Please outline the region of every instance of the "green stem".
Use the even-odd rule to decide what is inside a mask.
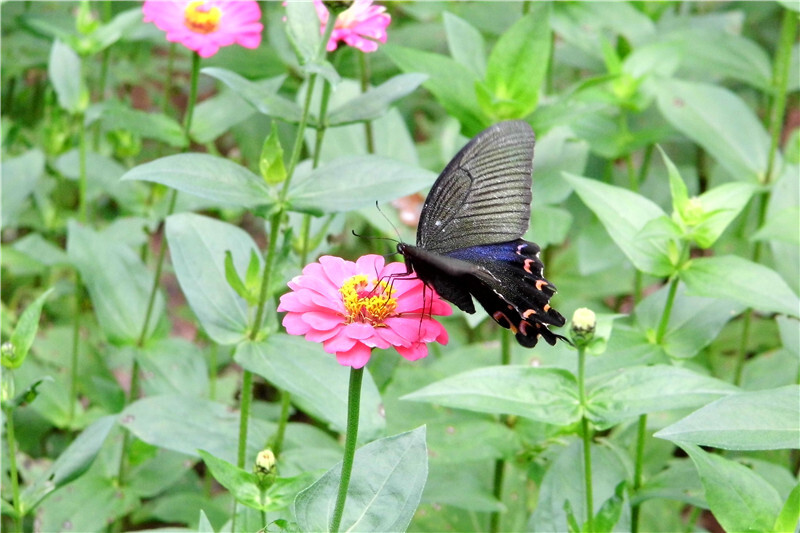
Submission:
[[[82,291],[82,283],[80,273],[75,270],[75,283],[74,304],[72,341],[70,364],[70,386],[68,412],[69,425],[72,426],[74,419],[76,406],[78,402],[77,395],[78,371],[78,365],[80,341],[80,318]]]
[[[164,86],[164,95],[161,108],[162,113],[166,114],[169,107],[172,88],[172,76],[174,65],[174,60],[176,45],[176,43],[170,43],[167,59],[167,71],[166,80]]]
[[[634,495],[641,488],[643,481],[643,474],[644,452],[646,439],[647,415],[640,415],[637,427],[637,436],[635,456],[634,475],[633,483]],[[632,533],[637,533],[639,529],[639,522],[641,502],[631,506],[631,529]]]
[[[693,533],[696,529],[695,525],[703,510],[702,508],[698,507],[692,507],[691,511],[688,516],[685,530],[685,533]]]
[[[23,516],[21,506],[17,465],[16,458],[17,445],[16,441],[13,414],[13,407],[4,409],[6,420],[6,437],[8,444],[8,457],[12,489],[13,506],[15,511],[14,516],[15,531],[23,532]],[[5,377],[11,379],[11,375]]]
[[[663,313],[662,314],[658,327],[656,335],[655,344],[660,345],[665,337],[670,317],[676,294],[679,281],[679,277],[675,274],[670,282],[669,290]]]
[[[79,131],[79,221],[83,224],[87,224],[87,149],[86,130],[83,112],[77,115]]]
[[[291,403],[291,394],[284,390],[281,390],[281,412],[277,431],[271,447],[276,458],[280,455],[287,425]]]
[[[585,390],[585,345],[579,343],[578,348],[578,384],[579,400],[582,411],[581,423],[583,446],[583,456],[585,492],[585,502],[587,519],[584,531],[591,533],[594,529],[593,488],[592,482],[591,447],[591,443],[592,437],[590,432],[589,421],[586,415],[587,406]]]
[[[361,90],[362,93],[366,92],[369,88],[369,81],[370,75],[369,66],[367,60],[367,54],[363,52],[357,53],[359,59]],[[372,124],[369,120],[364,122],[366,145],[367,152],[374,155],[375,151]]]
[[[192,52],[192,64],[190,89],[190,93],[186,111],[184,118],[184,133],[188,144],[191,143],[190,135],[190,131],[193,119],[193,114],[197,96],[198,79],[199,77],[200,57],[197,52]]]
[[[502,502],[503,496],[504,475],[506,468],[506,460],[502,457],[495,460],[493,487],[493,495],[498,502]],[[509,365],[511,360],[511,334],[509,330],[502,329],[501,334],[501,365]],[[489,532],[496,533],[500,531],[500,525],[501,515],[500,511],[494,511],[490,517],[490,523]],[[507,415],[500,415],[500,423],[505,424],[509,423]]]
[[[773,72],[772,87],[772,103],[769,114],[770,146],[767,167],[764,178],[764,183],[769,184],[772,180],[780,137],[783,127],[792,47],[797,33],[797,14],[785,8]],[[734,384],[740,385],[744,366],[746,362],[750,340],[751,325],[753,320],[753,310],[749,309],[745,314],[741,338],[735,364],[734,377]],[[761,227],[766,219],[766,213],[769,201],[769,192],[764,192],[758,202],[757,227]],[[753,262],[759,263],[762,252],[762,241],[757,241],[754,245],[752,256]]]
[[[352,368],[350,374],[348,402],[348,413],[345,446],[338,492],[330,529],[331,533],[338,533],[342,518],[351,475],[357,440],[360,404],[361,387],[364,367],[356,369]]]

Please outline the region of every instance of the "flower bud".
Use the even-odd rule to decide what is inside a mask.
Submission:
[[[588,344],[594,336],[596,325],[596,316],[594,312],[587,308],[578,308],[573,314],[571,326],[571,337],[575,344],[579,346]]]
[[[256,475],[260,477],[267,476],[273,473],[276,465],[276,457],[271,449],[267,448],[259,452],[256,458],[254,469]]]

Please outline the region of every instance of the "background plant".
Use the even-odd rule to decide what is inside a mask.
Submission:
[[[328,528],[323,516],[335,490],[346,420],[348,371],[318,345],[284,334],[275,308],[288,280],[322,253],[349,258],[392,251],[394,245],[350,235],[395,236],[393,226],[411,243],[421,195],[465,140],[498,120],[524,118],[537,133],[531,239],[542,245],[548,278],[560,289],[553,304],[567,316],[582,306],[598,314],[593,338],[579,353],[565,345],[520,349],[484,315],[447,317],[450,342],[414,364],[377,349],[364,371],[358,446],[343,527],[378,530],[441,531],[694,530],[792,531],[800,517],[799,441],[800,143],[797,126],[798,57],[796,5],[788,3],[505,3],[388,3],[388,40],[368,54],[345,44],[328,53],[323,26],[312,4],[262,2],[263,44],[254,50],[233,46],[201,60],[142,19],[142,5],[134,2],[4,2],[2,8],[2,287],[3,528],[54,530],[147,529],[174,523],[202,531]],[[277,457],[275,467],[253,466],[268,445]],[[160,250],[169,252],[160,277]]]

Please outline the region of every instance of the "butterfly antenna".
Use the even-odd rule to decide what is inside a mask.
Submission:
[[[389,218],[384,214],[379,205],[377,201],[376,201],[375,205],[377,210],[379,211],[384,218],[389,224],[395,232],[398,238],[396,242],[402,242],[402,237],[400,234],[399,230],[397,228]]]

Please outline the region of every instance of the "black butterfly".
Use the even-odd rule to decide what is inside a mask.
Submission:
[[[540,335],[552,346],[559,339],[567,339],[550,331],[548,325],[564,326],[565,318],[548,304],[557,289],[544,278],[539,245],[520,239],[529,226],[533,161],[535,137],[531,127],[525,121],[508,121],[499,123],[483,131],[462,148],[436,180],[422,208],[415,246],[399,242],[396,250],[404,256],[408,274],[414,273],[428,286],[467,313],[474,313],[473,296],[497,323],[513,332],[520,345],[534,347]]]

